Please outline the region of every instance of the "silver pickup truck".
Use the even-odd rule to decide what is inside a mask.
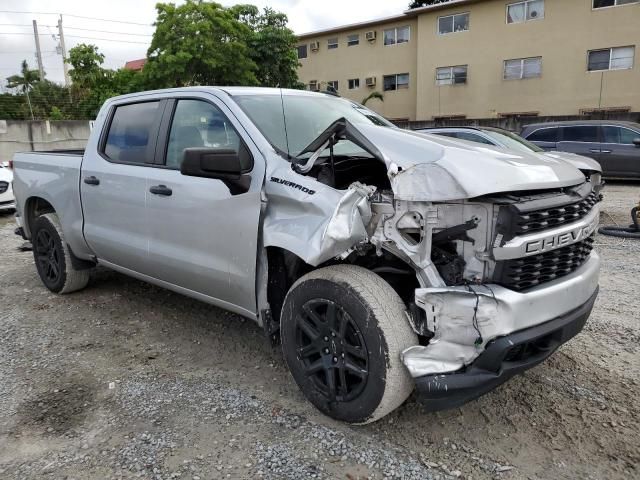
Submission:
[[[541,362],[584,327],[598,293],[599,256],[592,250],[599,212],[598,197],[584,175],[572,165],[540,154],[505,150],[400,130],[361,105],[327,94],[275,89],[195,87],[133,94],[111,99],[102,107],[85,150],[17,154],[14,161],[18,232],[32,242],[35,265],[44,285],[55,293],[67,293],[86,287],[93,267],[100,265],[227,309],[257,322],[272,341],[281,341],[283,355],[296,383],[315,406],[332,418],[354,423],[376,421],[402,404],[415,388],[419,399],[431,410],[456,407],[487,392],[518,373]]]

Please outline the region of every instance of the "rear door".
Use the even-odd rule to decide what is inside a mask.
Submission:
[[[99,259],[139,273],[148,273],[148,241],[146,219],[147,176],[154,158],[158,128],[166,101],[155,100],[143,102],[116,104],[110,109],[97,149],[87,150],[83,160],[80,185],[84,222],[84,235],[88,244]]]
[[[255,279],[262,183],[264,179],[264,161],[260,154],[228,108],[216,97],[212,95],[206,98],[177,97],[171,100],[165,115],[156,152],[157,167],[149,169],[147,188],[148,195],[147,212],[149,231],[149,256],[153,267],[152,276],[196,296],[242,314],[256,314]],[[222,180],[185,176],[179,171],[184,149],[193,147],[233,149],[247,148],[253,157],[254,164],[248,191],[232,191]]]
[[[599,161],[601,146],[599,134],[599,126],[595,125],[574,125],[562,127],[561,138],[557,145],[557,150],[587,156]]]
[[[541,127],[528,134],[525,138],[529,141],[546,150],[551,151],[556,150],[557,144],[559,141],[560,127]]]
[[[640,138],[640,133],[629,128],[618,126],[602,126],[602,131],[603,141],[601,146],[600,161],[605,175],[619,177],[640,177],[640,148],[633,143],[634,139]]]

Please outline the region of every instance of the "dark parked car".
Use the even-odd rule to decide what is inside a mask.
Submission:
[[[598,120],[588,121],[554,122],[528,125],[522,130],[521,134],[524,138],[546,150],[570,152],[591,157],[600,163],[605,177],[640,178],[640,124],[631,122]]]

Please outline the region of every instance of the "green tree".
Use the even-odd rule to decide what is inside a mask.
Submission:
[[[410,4],[409,5],[409,9],[413,9],[431,5],[447,2],[451,0],[412,0]]]
[[[95,118],[102,104],[109,98],[146,89],[140,72],[125,69],[113,70],[103,68],[104,56],[95,45],[80,44],[69,51],[69,62],[73,68],[69,71],[73,82],[71,93],[73,103],[71,107],[72,111],[71,116],[75,118]]]
[[[104,55],[99,52],[97,46],[89,44],[80,44],[69,50],[68,62],[73,68],[68,72],[75,86],[82,88],[90,88],[103,81],[107,73],[102,67],[104,60]]]
[[[286,15],[267,7],[261,12],[254,5],[237,5],[230,8],[237,19],[249,27],[250,34],[246,40],[250,57],[257,66],[255,73],[259,85],[268,87],[299,88],[304,88],[304,84],[298,81],[297,70],[299,64],[296,50],[297,38],[291,29],[287,27],[288,19]]]
[[[208,2],[188,0],[185,4],[178,6],[168,3],[160,3],[156,5],[157,13],[156,28],[147,54],[148,60],[143,70],[147,83],[154,87],[176,87],[194,85],[254,85],[258,83],[255,73],[256,65],[252,59],[246,41],[251,33],[250,28],[234,16],[234,11],[214,2]]]
[[[13,75],[7,78],[7,88],[12,89],[16,89],[26,96],[31,118],[34,119],[34,115],[29,93],[35,84],[40,81],[40,78],[38,70],[33,70],[29,69],[27,61],[23,60],[21,67],[21,75]]]

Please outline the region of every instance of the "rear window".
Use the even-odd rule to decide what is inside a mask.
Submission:
[[[598,142],[598,126],[572,126],[570,127],[564,127],[563,132],[563,141],[580,142]]]
[[[110,125],[105,144],[104,153],[109,159],[118,162],[137,164],[145,164],[146,152],[154,122],[157,118],[159,105],[158,101],[117,106]]]
[[[535,131],[526,137],[528,141],[551,142],[558,142],[558,138],[559,128],[544,128]]]

